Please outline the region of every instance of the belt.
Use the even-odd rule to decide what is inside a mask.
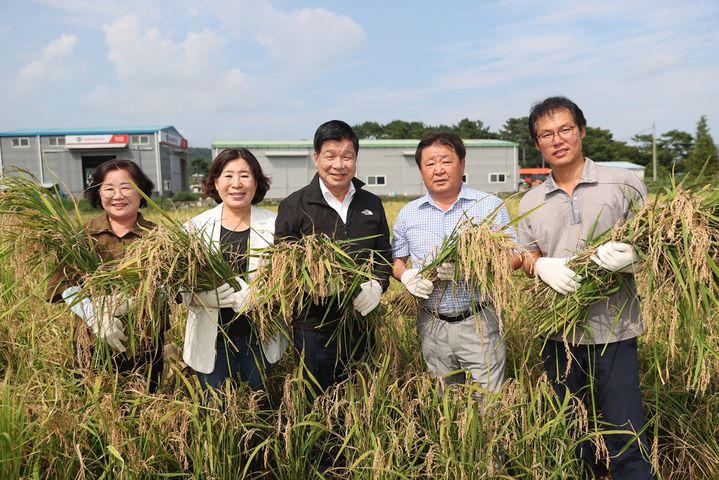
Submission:
[[[433,312],[426,310],[430,314],[448,323],[453,323],[458,322],[464,320],[469,317],[474,315],[488,306],[490,302],[483,302],[473,306],[466,310],[455,315],[447,315]]]

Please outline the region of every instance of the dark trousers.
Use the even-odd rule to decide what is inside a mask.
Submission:
[[[294,341],[295,353],[298,359],[303,362],[305,370],[313,376],[319,387],[320,393],[325,391],[331,386],[347,378],[349,364],[360,360],[372,352],[374,345],[374,336],[372,331],[360,331],[344,332],[335,334],[318,330],[305,330],[294,326]]]
[[[570,345],[571,362],[570,371],[566,374],[568,360],[564,343],[548,340],[543,352],[545,368],[557,394],[562,398],[569,392],[582,400],[591,416],[593,412],[592,404],[601,410],[603,421],[608,425],[604,428],[639,432],[646,426],[639,382],[639,370],[636,338],[603,345]],[[649,455],[649,445],[643,432],[637,441],[631,434],[606,434],[604,439],[610,454],[610,469],[614,480],[629,479],[633,480],[652,479],[651,465],[645,457]],[[579,445],[580,456],[592,469],[597,462],[590,445],[585,442]],[[619,453],[626,446],[626,451]]]
[[[163,355],[164,332],[159,335],[156,348],[138,353],[138,355],[132,357],[124,353],[115,353],[110,357],[110,361],[115,372],[120,373],[143,373],[148,382],[148,389],[149,393],[155,393],[159,386],[164,364]],[[81,352],[76,341],[73,341],[74,358],[73,363],[75,378],[80,379],[84,376],[83,371],[85,371],[93,364],[97,364],[103,361],[103,359],[95,358],[97,352],[94,345],[90,345],[87,352]],[[86,365],[86,358],[90,358],[90,364]]]
[[[218,331],[216,346],[216,356],[214,370],[210,373],[195,372],[204,391],[209,387],[216,389],[222,386],[226,380],[241,381],[247,383],[252,390],[261,390],[264,385],[263,377],[265,368],[265,358],[257,335],[253,332],[246,335],[240,335],[229,337]]]

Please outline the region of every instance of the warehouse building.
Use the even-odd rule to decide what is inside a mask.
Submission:
[[[180,191],[188,191],[188,166],[187,155],[188,141],[172,126],[149,126],[145,127],[77,129],[71,130],[52,129],[44,130],[24,130],[0,132],[0,171],[7,174],[17,168],[27,170],[44,184],[51,185],[57,184],[61,191],[79,196],[92,180],[92,173],[97,166],[108,160],[119,158],[135,161],[155,185],[155,194],[168,196]]]
[[[356,177],[365,182],[367,190],[381,196],[420,196],[426,192],[414,158],[418,140],[360,140]],[[216,141],[212,143],[212,157],[216,157],[222,149],[245,147],[256,156],[264,171],[272,180],[271,187],[266,197],[272,199],[281,199],[306,185],[313,177],[316,171],[313,160],[313,145],[310,140],[298,141]],[[497,140],[464,140],[466,148],[465,182],[469,187],[491,193],[507,192],[512,193],[517,191],[519,182],[518,163],[518,145],[512,142]]]

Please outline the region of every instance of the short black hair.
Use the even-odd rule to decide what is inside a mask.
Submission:
[[[415,154],[415,160],[418,167],[421,167],[421,157],[424,149],[436,143],[447,146],[453,149],[461,161],[464,160],[466,156],[466,149],[464,143],[458,135],[448,132],[429,132],[423,136],[418,145]]]
[[[349,124],[340,120],[331,120],[320,125],[316,131],[314,137],[314,152],[319,154],[325,141],[332,140],[339,141],[345,139],[351,140],[355,149],[355,153],[358,153],[359,149],[359,141],[357,136]]]
[[[208,176],[203,182],[203,192],[208,196],[212,198],[219,204],[222,200],[215,186],[215,181],[221,174],[226,165],[230,162],[239,159],[244,159],[248,164],[257,185],[256,192],[250,204],[254,205],[261,202],[265,196],[270,187],[270,178],[265,175],[258,160],[248,149],[240,147],[240,148],[225,149],[217,155],[210,166]]]
[[[99,188],[108,173],[115,170],[125,170],[129,175],[139,190],[149,197],[151,196],[154,184],[140,168],[137,164],[130,160],[120,159],[113,159],[100,164],[93,173],[93,179],[91,185],[84,191],[84,195],[94,208],[102,208],[102,205],[99,192]],[[147,203],[144,197],[141,196],[140,203],[140,208],[145,207]]]
[[[534,104],[531,109],[528,119],[528,124],[531,137],[536,141],[537,132],[536,129],[536,124],[539,118],[550,114],[557,110],[568,110],[571,114],[578,128],[581,130],[586,127],[586,120],[582,111],[573,101],[564,96],[554,96],[547,98],[540,102]]]

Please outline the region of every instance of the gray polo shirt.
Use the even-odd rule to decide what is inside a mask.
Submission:
[[[626,169],[596,165],[590,158],[586,158],[581,178],[571,196],[557,186],[552,176],[525,194],[519,204],[519,216],[535,208],[541,206],[518,223],[518,233],[521,244],[530,251],[540,251],[542,256],[563,258],[572,256],[576,251],[583,249],[592,232],[596,236],[608,230],[618,222],[629,218],[633,204],[640,204],[647,196],[646,187],[636,174]],[[633,279],[630,278],[623,289],[606,299],[589,306],[588,323],[591,338],[585,338],[582,328],[577,330],[576,337],[567,340],[574,344],[600,344],[614,342],[636,337],[642,333],[640,307]],[[550,338],[561,341],[561,337],[557,335]]]

